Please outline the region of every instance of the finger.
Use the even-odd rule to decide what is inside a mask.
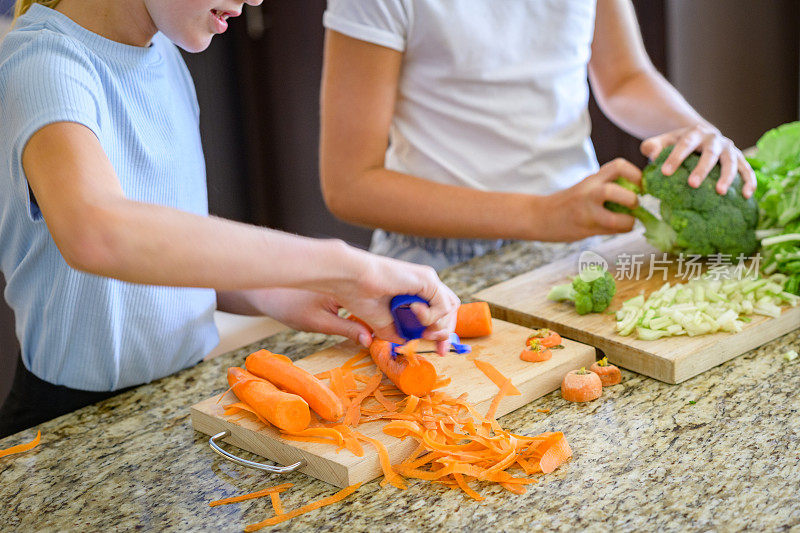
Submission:
[[[357,322],[340,317],[336,314],[325,312],[320,316],[317,328],[319,332],[331,335],[338,335],[346,337],[368,348],[372,340],[372,336],[367,328],[363,325]]]
[[[711,170],[716,164],[719,159],[722,150],[722,146],[718,139],[714,138],[704,148],[697,164],[688,177],[688,183],[691,187],[695,188],[699,187],[702,182]]]
[[[428,305],[420,302],[415,302],[410,305],[410,310],[414,313],[421,325],[425,326],[429,326],[438,320],[440,317],[435,316],[434,313]]]
[[[447,355],[451,347],[451,343],[448,337],[448,339],[441,341],[437,341],[436,348],[438,355],[443,356]]]
[[[396,329],[393,321],[388,324],[378,327],[373,327],[374,332],[374,336],[380,339],[395,343],[402,344],[406,342],[406,340],[399,336]]]
[[[717,182],[716,187],[717,192],[722,195],[726,194],[729,187],[735,177],[737,166],[733,149],[727,149],[720,155],[720,164],[721,168],[720,177]]]
[[[597,223],[602,229],[603,234],[621,233],[631,231],[634,225],[635,219],[633,216],[625,214],[613,212],[603,208],[601,208],[599,213],[596,218]]]
[[[757,185],[756,175],[744,156],[740,153],[737,154],[738,168],[739,172],[744,182],[742,193],[745,198],[750,198],[755,192]]]
[[[700,132],[696,130],[692,130],[680,138],[675,144],[670,154],[665,161],[661,168],[661,172],[665,175],[672,175],[686,158],[698,148],[702,139]]]
[[[641,178],[642,174],[640,169],[630,162],[622,158],[617,158],[602,166],[600,170],[597,174],[602,181],[612,182],[618,178],[622,177],[637,185],[641,184]]]
[[[676,135],[672,132],[667,133],[648,138],[640,144],[640,152],[646,157],[651,160],[655,159],[663,150],[666,147],[674,144],[676,140]]]
[[[616,203],[631,208],[637,207],[638,203],[638,196],[637,194],[614,183],[609,183],[604,186],[603,202],[608,201]]]

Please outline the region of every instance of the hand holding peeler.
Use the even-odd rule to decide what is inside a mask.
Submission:
[[[416,295],[399,295],[392,298],[390,305],[390,311],[394,319],[395,326],[398,336],[408,341],[415,339],[421,338],[425,328],[420,322],[410,307],[412,303],[418,302],[428,305],[428,301]],[[469,345],[460,343],[460,338],[455,333],[451,333],[449,339],[451,343],[450,351],[459,354],[469,353],[472,349]],[[397,356],[396,348],[401,345],[392,342],[392,355]],[[434,349],[415,353],[437,353]]]

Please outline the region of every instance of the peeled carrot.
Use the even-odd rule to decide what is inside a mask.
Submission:
[[[590,370],[599,376],[602,384],[604,387],[619,384],[621,381],[621,373],[619,368],[612,364],[608,363],[607,357],[605,357],[591,365]]]
[[[459,337],[464,338],[480,337],[492,334],[492,319],[488,303],[484,302],[473,302],[460,305],[457,314],[457,319],[455,332]]]
[[[34,448],[39,444],[41,436],[41,432],[37,430],[37,436],[31,441],[27,443],[22,444],[13,446],[2,450],[0,450],[0,457],[2,457],[13,454],[20,453],[27,451]]]
[[[429,393],[436,385],[438,377],[434,367],[425,357],[417,357],[417,364],[412,366],[404,355],[393,357],[391,343],[376,338],[370,345],[370,355],[377,366],[400,390],[407,394],[417,396],[423,396]]]
[[[299,396],[278,390],[272,383],[256,376],[245,370],[238,367],[229,367],[227,376],[229,384],[238,398],[249,406],[259,415],[277,427],[289,432],[299,432],[306,428],[311,420],[309,407],[305,400]]]
[[[567,401],[576,402],[586,402],[594,400],[600,397],[602,393],[602,384],[599,376],[593,372],[587,371],[584,367],[579,370],[574,370],[567,373],[562,381],[561,390],[562,397]]]
[[[266,526],[275,525],[300,515],[337,502],[348,496],[357,490],[361,486],[361,482],[341,490],[333,495],[316,501],[288,512],[257,523],[248,525],[244,528],[245,532],[251,532],[256,531]]]
[[[245,364],[248,371],[253,374],[269,381],[281,389],[302,397],[319,416],[328,421],[338,421],[344,414],[344,407],[339,397],[325,384],[309,372],[297,366],[287,357],[263,349],[250,354],[246,359]]]
[[[563,342],[561,336],[557,333],[547,328],[541,328],[534,331],[528,338],[526,342],[526,346],[531,346],[534,342],[538,342],[542,346],[546,348],[551,348],[559,345]]]

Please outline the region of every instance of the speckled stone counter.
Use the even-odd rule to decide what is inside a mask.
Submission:
[[[800,348],[800,330],[787,335],[677,386],[623,371],[623,384],[605,390],[601,400],[587,404],[568,404],[554,392],[500,419],[510,431],[530,433],[559,429],[567,434],[575,458],[531,487],[525,496],[516,496],[501,489],[480,487],[487,500],[479,504],[465,498],[461,492],[417,481],[403,492],[371,482],[345,501],[284,523],[277,529],[290,531],[418,531],[655,530],[799,530],[800,518],[800,359],[789,364],[780,356],[788,347]],[[298,358],[335,343],[337,338],[291,332],[278,334],[253,345],[40,426],[43,435],[41,445],[32,452],[0,459],[0,531],[241,531],[244,525],[272,516],[268,498],[209,509],[208,501],[287,481],[296,485],[281,496],[287,510],[332,493],[337,489],[299,473],[279,478],[225,462],[207,447],[207,437],[191,429],[189,406],[225,389],[224,369],[260,346]],[[565,253],[567,246],[536,247],[518,243],[445,272],[442,278],[463,297]],[[33,430],[0,440],[0,449],[34,437]]]

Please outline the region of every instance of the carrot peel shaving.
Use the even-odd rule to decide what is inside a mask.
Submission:
[[[301,507],[254,524],[247,525],[244,530],[246,532],[251,532],[259,530],[264,527],[278,524],[295,517],[331,504],[337,503],[353,493],[361,486],[361,482],[341,490],[331,496],[310,503]]]
[[[40,442],[41,436],[41,432],[37,431],[36,437],[30,442],[9,447],[0,451],[0,457],[20,453],[31,450],[37,446]]]

